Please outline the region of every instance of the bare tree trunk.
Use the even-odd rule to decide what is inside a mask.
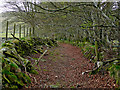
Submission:
[[[120,55],[120,0],[118,3],[118,14],[119,20],[118,24],[119,22],[118,31],[118,39],[119,43],[118,48],[118,58]]]

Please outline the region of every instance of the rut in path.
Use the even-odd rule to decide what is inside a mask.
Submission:
[[[32,82],[30,86],[28,87],[37,88],[42,87],[42,88],[46,87],[56,86],[60,88],[80,87],[81,88],[112,88],[117,87],[114,80],[106,73],[104,75],[98,74],[89,76],[91,75],[88,74],[82,75],[82,71],[83,72],[87,70],[91,70],[92,69],[94,65],[93,63],[89,63],[89,60],[84,58],[84,57],[81,52],[80,48],[76,47],[69,44],[59,43],[59,45],[58,47],[50,48],[49,52],[48,50],[48,55],[47,55],[43,57],[43,61],[40,61],[39,66],[40,67],[35,66],[39,69],[36,70],[39,72],[39,75],[35,75],[31,74],[30,77],[32,78]],[[31,55],[31,57],[37,58],[41,55],[39,54],[35,54],[37,55]],[[32,59],[31,61],[33,61]]]

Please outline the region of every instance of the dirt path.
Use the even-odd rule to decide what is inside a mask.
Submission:
[[[90,63],[89,64],[89,60],[85,59],[82,54],[80,49],[77,47],[73,46],[69,44],[67,44],[59,43],[59,47],[50,48],[49,52],[48,50],[48,55],[44,56],[42,61],[40,61],[39,65],[39,69],[37,66],[37,69],[39,73],[39,75],[35,75],[31,74],[30,76],[32,79],[32,84],[28,87],[37,88],[41,87],[44,88],[54,87],[65,88],[77,88],[75,87],[84,88],[112,88],[117,87],[114,80],[109,77],[108,73],[103,74],[105,75],[98,74],[89,76],[91,75],[88,74],[82,75],[82,72],[89,70],[93,68],[94,64]],[[35,55],[32,55],[32,57],[37,58],[41,55],[39,54]]]

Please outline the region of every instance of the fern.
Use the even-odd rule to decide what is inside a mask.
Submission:
[[[110,74],[111,76],[115,78],[116,82],[116,83],[120,85],[120,65],[119,65],[111,64],[113,65],[109,68]]]

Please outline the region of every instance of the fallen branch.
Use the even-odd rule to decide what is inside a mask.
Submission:
[[[82,75],[85,75],[83,74],[93,72],[99,69],[99,67],[98,67],[94,68],[94,69],[83,72],[82,71]]]
[[[116,59],[112,59],[110,60],[104,61],[102,66],[101,65],[96,67],[95,69],[94,67],[94,69],[83,72],[82,73],[83,76],[85,73],[93,72],[96,72],[98,70],[102,67],[104,66],[108,63],[111,63],[116,60],[120,60],[119,58],[114,58]]]
[[[45,54],[48,50],[45,50],[43,54],[41,55],[37,61],[37,66],[38,64],[41,59]]]
[[[14,34],[11,33],[11,34],[13,37],[13,38],[18,40],[22,42],[19,38],[15,37]]]
[[[120,60],[120,58],[117,58],[109,60],[103,62],[103,66],[104,66],[108,63],[110,63],[116,60]]]

